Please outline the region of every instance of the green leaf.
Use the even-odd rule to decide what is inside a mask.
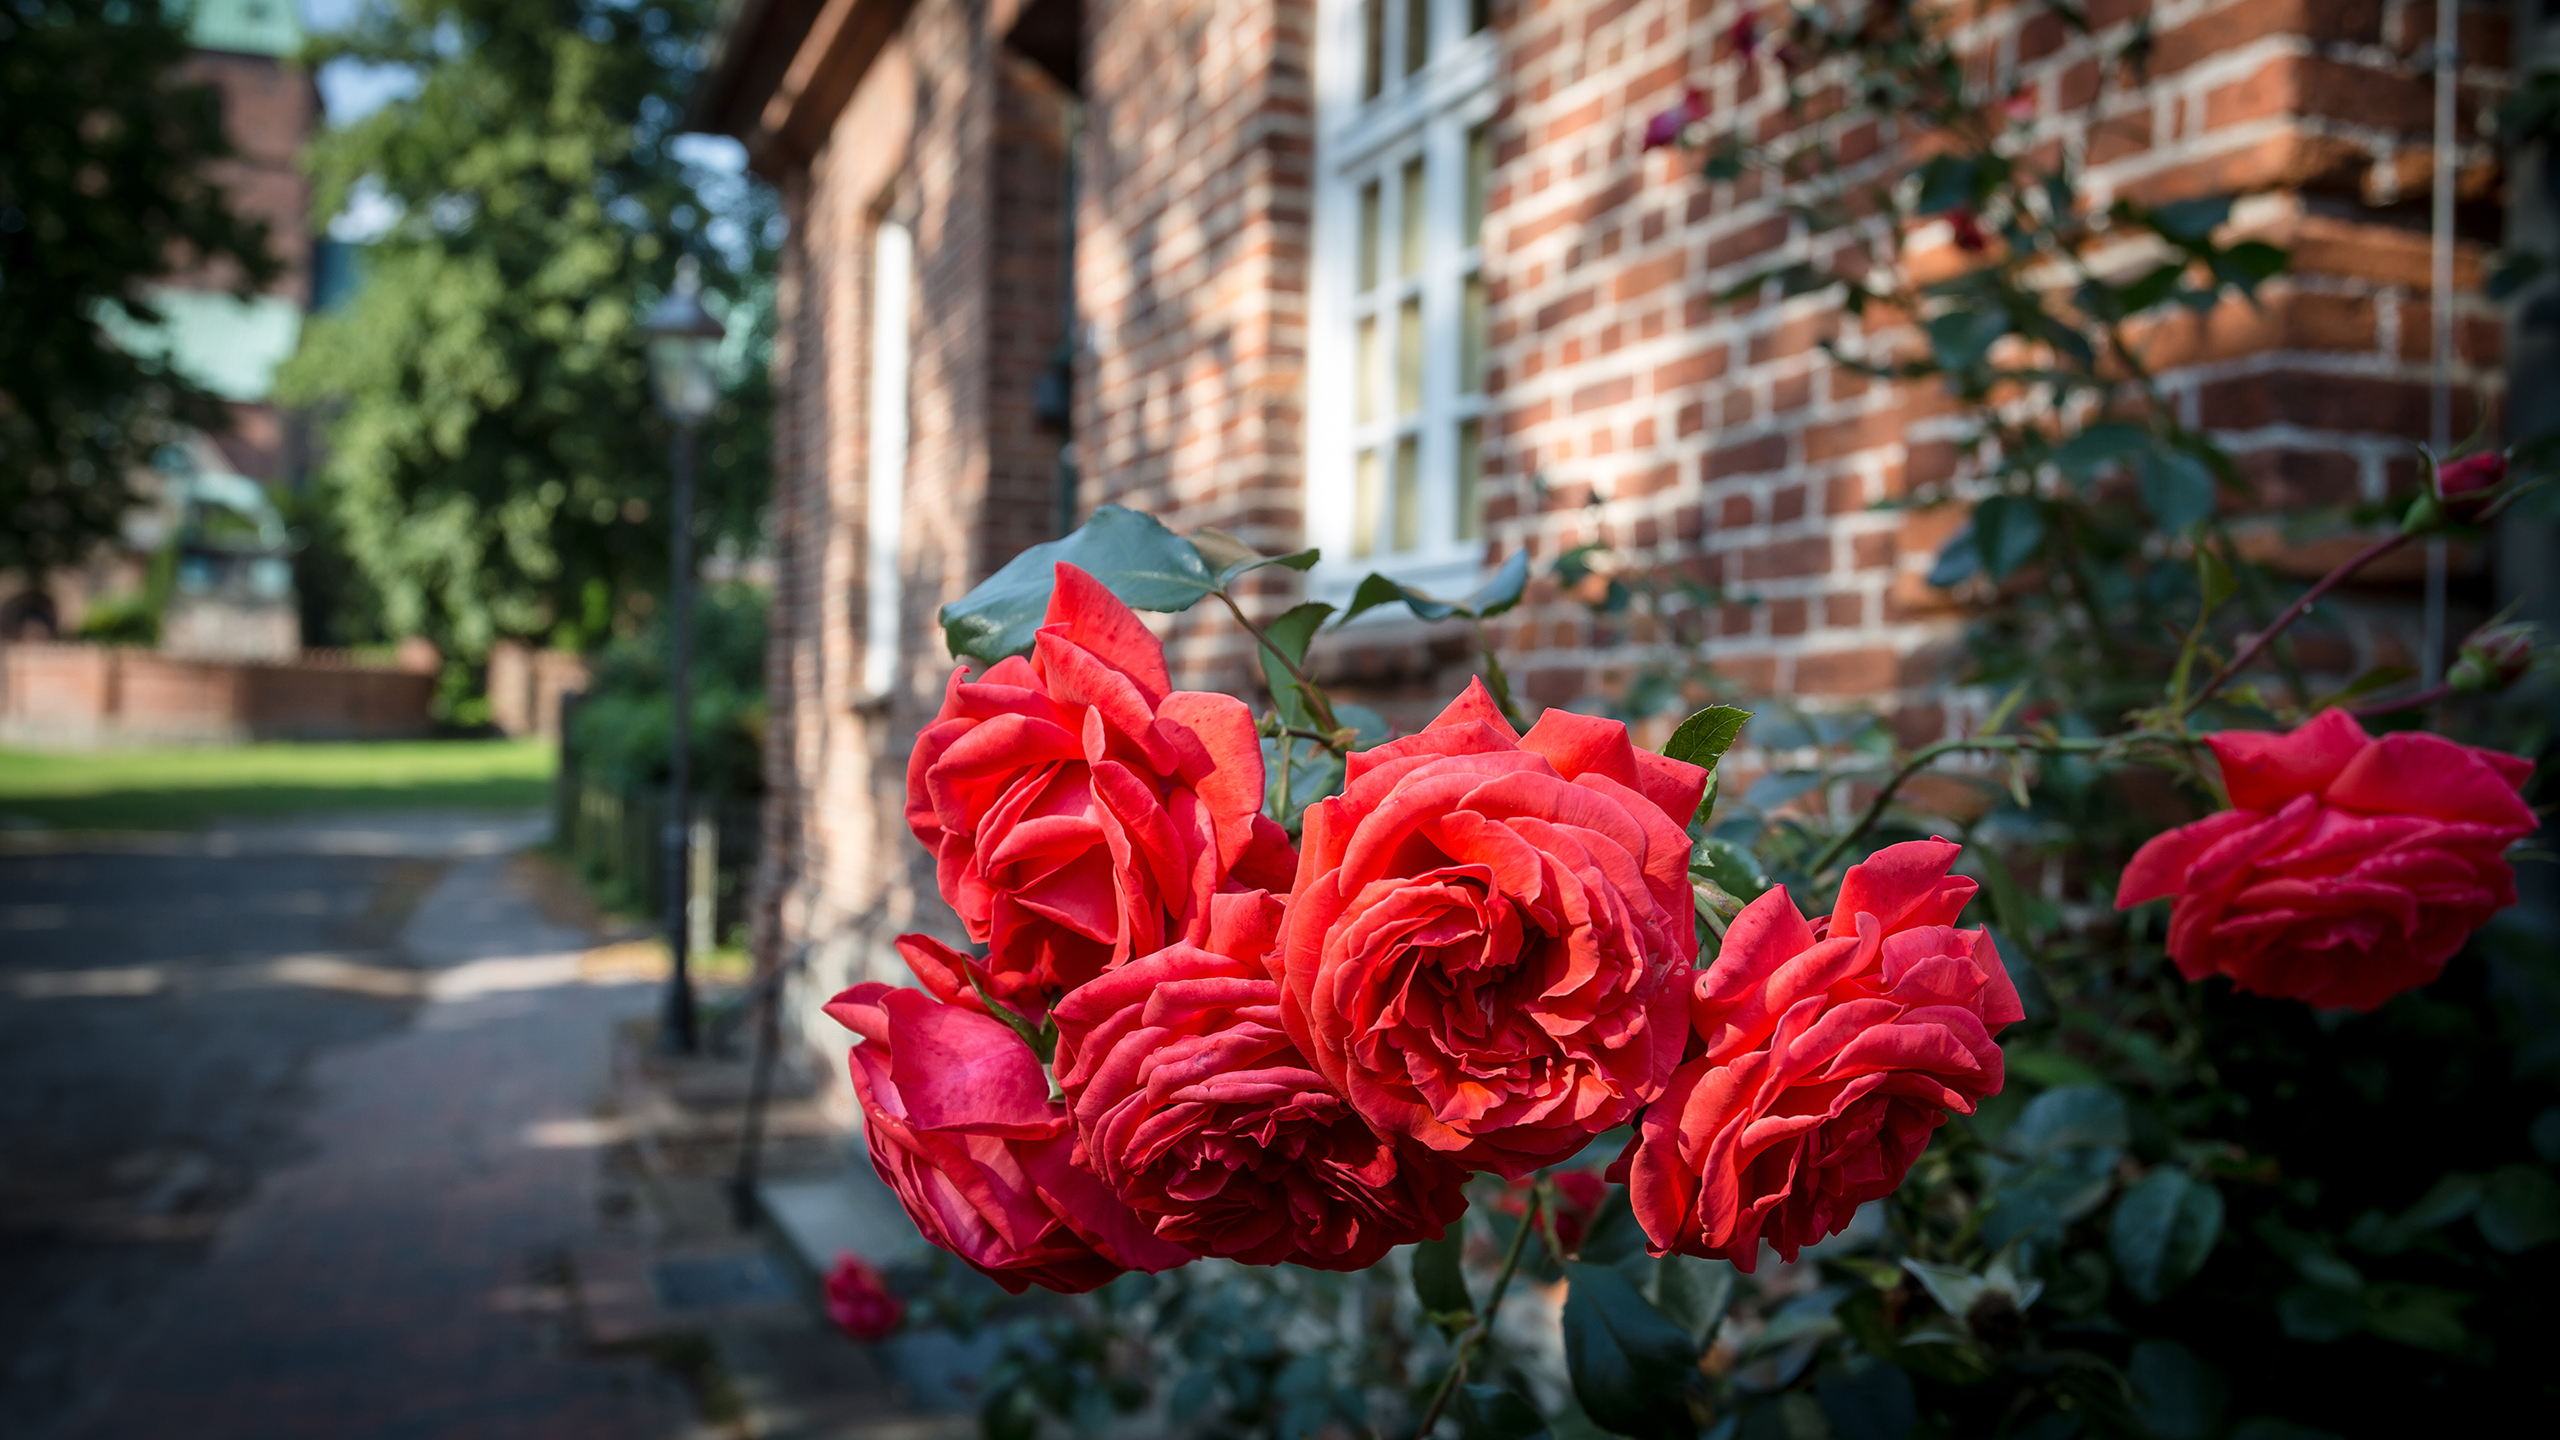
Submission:
[[[2447,1353],[2462,1351],[2469,1339],[2458,1313],[2472,1302],[2472,1295],[2421,1285],[2386,1283],[2372,1286],[2365,1295],[2364,1327],[2376,1336],[2418,1348]]]
[[[1724,892],[1747,902],[1767,891],[1772,882],[1755,857],[1748,849],[1729,840],[1711,837],[1702,841],[1694,848],[1690,864],[1693,873],[1700,873]]]
[[[2179,534],[2214,513],[2215,483],[2210,468],[2199,458],[2183,450],[2161,449],[2142,455],[2139,465],[2141,495],[2159,528],[2166,533]]]
[[[1992,345],[2011,330],[2010,319],[2004,311],[1994,308],[1952,310],[1931,319],[1926,327],[1932,350],[1941,366],[1952,373],[1966,371],[1982,363]]]
[[[2228,1390],[2221,1376],[2176,1342],[2152,1339],[2135,1345],[2126,1370],[2134,1389],[2134,1413],[2158,1440],[2206,1440],[2217,1428]]]
[[[1475,1308],[1461,1266],[1465,1237],[1464,1214],[1450,1224],[1441,1239],[1419,1242],[1412,1251],[1412,1276],[1415,1292],[1425,1311],[1435,1316],[1471,1316]]]
[[[2032,1157],[2072,1148],[2120,1149],[2129,1142],[2129,1124],[2123,1102],[2111,1089],[2097,1086],[2074,1086],[2048,1091],[2031,1102],[2004,1138],[2006,1147]]]
[[[1916,1394],[1907,1371],[1872,1356],[1856,1356],[1844,1365],[1828,1366],[1816,1376],[1816,1396],[1834,1440],[1908,1440],[1916,1426]]]
[[[2218,252],[2213,258],[2211,266],[2217,278],[2246,292],[2253,292],[2258,284],[2283,272],[2289,265],[2290,257],[2284,250],[2261,240],[2246,240]]]
[[[2236,581],[2229,567],[2215,550],[2207,546],[2198,548],[2199,579],[2203,610],[2209,615],[2227,601],[2236,590]]]
[[[1213,527],[1205,527],[1192,533],[1188,538],[1205,563],[1216,571],[1215,584],[1217,589],[1224,590],[1236,579],[1256,569],[1274,565],[1300,571],[1310,568],[1321,556],[1320,550],[1312,548],[1279,556],[1265,555],[1223,530]]]
[[[1969,522],[1950,539],[1937,556],[1927,577],[1927,584],[1940,589],[1952,588],[1980,570],[1980,559],[1972,526]]]
[[[2491,1174],[2472,1218],[2487,1242],[2499,1251],[2511,1254],[2532,1250],[2560,1237],[2560,1187],[2547,1172],[2531,1166],[2509,1165]]]
[[[1738,1273],[1729,1262],[1672,1253],[1658,1260],[1653,1297],[1659,1310],[1688,1333],[1693,1345],[1702,1349],[1713,1336],[1727,1312],[1738,1284]]]
[[[2145,1303],[2157,1303],[2196,1274],[2209,1257],[2221,1229],[2224,1206],[2217,1189],[2179,1170],[2158,1168],[2125,1191],[2116,1203],[2110,1235],[2110,1250],[2129,1291]]]
[[[1562,1324],[1568,1371],[1575,1394],[1589,1418],[1610,1431],[1643,1440],[1688,1440],[1696,1428],[1686,1395],[1698,1376],[1695,1367],[1697,1353],[1686,1330],[1654,1309],[1618,1269],[1605,1265],[1570,1262],[1564,1266],[1569,1283]]]
[[[1471,1384],[1462,1387],[1452,1407],[1466,1440],[1528,1440],[1548,1432],[1548,1423],[1534,1405],[1511,1390],[1499,1386]]]
[[[2045,523],[2041,504],[2031,497],[2004,494],[1987,497],[1975,507],[1972,527],[1974,548],[1988,577],[1995,581],[2004,579],[2039,552],[2044,538]]]
[[[1272,649],[1276,648],[1291,663],[1302,663],[1313,636],[1334,607],[1320,602],[1302,603],[1263,625],[1270,647],[1257,647],[1257,655],[1273,699],[1273,707],[1285,724],[1304,729],[1314,724],[1299,684]]]
[[[2212,232],[2227,220],[2233,203],[2230,197],[2213,197],[2163,205],[2147,212],[2145,222],[2156,232],[2182,247],[2195,248],[2209,244]]]
[[[1622,1266],[1628,1261],[1644,1258],[1648,1240],[1632,1212],[1629,1191],[1623,1186],[1611,1186],[1578,1247],[1578,1260],[1592,1264]]]
[[[1086,570],[1131,608],[1161,612],[1181,612],[1216,590],[1218,584],[1195,546],[1148,515],[1107,504],[1068,537],[1028,548],[961,599],[942,608],[940,619],[951,655],[991,662],[1029,650],[1054,590],[1054,565],[1068,562]]]
[[[1933,158],[1923,167],[1917,214],[1932,215],[1972,205],[1976,199],[1976,167],[1970,158],[1952,154],[1943,154]]]
[[[1665,756],[1714,771],[1752,715],[1733,706],[1718,704],[1699,709],[1682,722],[1661,750]]]
[[[1403,603],[1417,616],[1428,621],[1445,619],[1457,612],[1457,607],[1412,590],[1382,574],[1372,572],[1359,583],[1348,608],[1344,610],[1338,625],[1346,625],[1359,615],[1379,606]]]
[[[1523,596],[1530,571],[1526,547],[1514,551],[1488,580],[1467,598],[1460,608],[1477,618],[1493,618],[1514,607]]]
[[[2331,1343],[2356,1333],[2364,1323],[2364,1308],[2360,1297],[2317,1284],[2292,1287],[2278,1297],[2277,1310],[2280,1327],[2287,1337],[2312,1343]]]
[[[2178,288],[2187,271],[2190,261],[2180,260],[2161,264],[2115,291],[2114,304],[2125,315],[2135,315],[2152,308],[2171,296]]]
[[[2118,421],[2108,421],[2089,425],[2054,451],[2055,464],[2070,478],[2084,484],[2105,468],[2145,451],[2152,443],[2152,433],[2141,425]]]

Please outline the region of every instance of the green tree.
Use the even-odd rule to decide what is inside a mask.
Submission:
[[[394,0],[314,45],[312,57],[411,67],[419,79],[413,93],[316,141],[309,155],[325,214],[362,189],[385,200],[398,217],[367,251],[364,282],[341,310],[314,322],[278,384],[286,397],[329,414],[322,481],[348,548],[395,633],[424,633],[467,660],[503,635],[593,641],[613,619],[608,597],[637,595],[665,580],[668,429],[647,396],[641,322],[686,253],[699,257],[709,290],[732,297],[729,394],[704,433],[698,545],[752,535],[765,489],[772,202],[758,189],[687,164],[673,144],[710,0],[628,4],[599,0]]]
[[[246,296],[276,273],[263,226],[234,214],[215,176],[217,162],[231,155],[217,94],[174,73],[190,49],[183,30],[159,0],[0,0],[0,227],[0,306],[8,337],[0,347],[0,570],[30,574],[77,562],[116,531],[134,499],[129,477],[187,427],[219,429],[227,422],[223,403],[152,356],[127,353],[110,340],[101,318],[116,306],[146,326],[162,321],[148,299],[150,285],[182,275],[209,276]]]

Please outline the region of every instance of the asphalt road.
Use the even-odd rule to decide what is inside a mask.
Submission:
[[[223,1222],[267,1177],[312,1155],[302,1126],[316,1098],[309,1075],[321,1057],[402,1031],[420,1006],[425,977],[399,941],[411,911],[459,857],[522,844],[521,828],[448,820],[347,826],[324,823],[132,841],[85,851],[0,851],[0,1276],[0,1433],[47,1435],[81,1410],[136,1339],[162,1326],[181,1282],[204,1264]]]

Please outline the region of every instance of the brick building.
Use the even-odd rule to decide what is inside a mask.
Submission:
[[[1719,305],[1719,291],[1816,243],[1756,181],[1709,182],[1693,160],[1640,148],[1645,120],[1699,85],[1716,126],[1766,133],[1789,123],[1769,57],[1737,54],[1731,0],[745,0],[719,40],[694,119],[739,138],[784,195],[791,231],[782,288],[770,806],[758,921],[768,956],[815,943],[822,986],[865,971],[894,977],[890,933],[945,926],[925,857],[900,823],[905,756],[949,669],[932,616],[1011,555],[1106,500],[1152,511],[1180,530],[1216,524],[1272,550],[1323,545],[1322,567],[1274,581],[1263,605],[1342,596],[1370,568],[1452,595],[1521,547],[1541,562],[1592,538],[1702,576],[1739,601],[1703,619],[1705,657],[1737,692],[1883,708],[1912,742],[1963,723],[1943,659],[1962,612],[1925,577],[1961,514],[1875,507],[1958,464],[1941,396],[1865,380],[1828,362],[1816,342],[1856,328],[1823,296]],[[1976,67],[2032,111],[2039,138],[2079,156],[2089,202],[2238,196],[2231,229],[2289,247],[2294,269],[2262,296],[2162,330],[2156,353],[2176,405],[2233,449],[2271,508],[2376,500],[2414,475],[2411,444],[2428,432],[2433,5],[2403,0],[2095,0],[2096,39],[2074,35],[2039,3],[1954,6]],[[2476,3],[2463,23],[2455,433],[2502,404],[2504,320],[2480,293],[2482,259],[2505,223],[2493,153],[2472,122],[2507,82],[2513,12]],[[1499,638],[1536,705],[1596,703],[1659,637],[1588,610],[1541,577]],[[1410,724],[1455,687],[1469,660],[1463,637],[1389,617],[1319,643],[1317,664]],[[1178,679],[1201,689],[1250,686],[1249,643],[1205,610],[1170,624]],[[2147,24],[2155,38],[2145,79],[2101,87],[2096,56]]]

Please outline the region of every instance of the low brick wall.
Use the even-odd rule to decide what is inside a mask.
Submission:
[[[400,738],[428,733],[434,674],[356,664],[342,652],[310,651],[291,664],[177,658],[134,647],[75,644],[16,643],[0,646],[0,742],[75,747],[161,743],[233,743],[252,740]]]

